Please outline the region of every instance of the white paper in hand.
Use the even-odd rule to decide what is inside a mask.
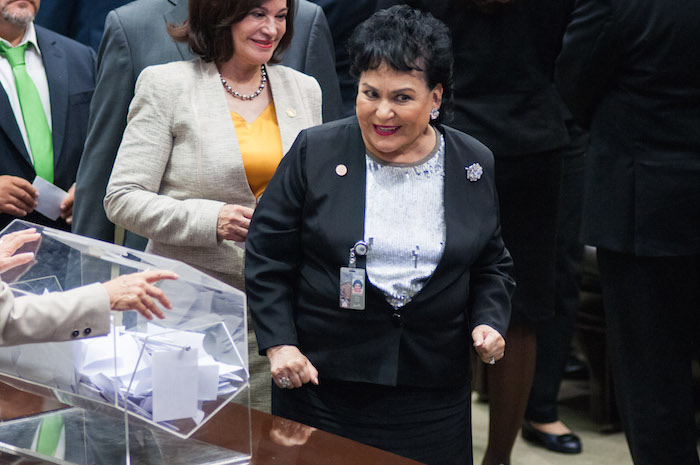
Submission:
[[[39,193],[38,204],[35,210],[52,220],[57,220],[61,214],[60,205],[68,195],[68,193],[60,188],[50,183],[39,176],[36,176],[32,185]]]

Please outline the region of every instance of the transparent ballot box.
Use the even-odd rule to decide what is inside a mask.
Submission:
[[[98,464],[218,464],[248,462],[251,454],[246,305],[244,293],[180,262],[15,219],[0,235],[35,227],[41,236],[40,240],[24,245],[18,252],[33,251],[34,261],[2,273],[2,280],[9,284],[16,296],[67,290],[95,282],[104,282],[124,274],[155,269],[172,270],[180,276],[178,280],[164,280],[156,283],[172,303],[172,310],[163,310],[167,318],[148,320],[135,311],[111,312],[111,332],[104,336],[60,342],[35,343],[11,347],[0,347],[0,375],[26,386],[46,388],[61,402],[72,408],[0,423],[0,447],[55,463]],[[238,436],[226,444],[236,444],[236,450],[217,446],[191,437],[221,411],[235,411],[235,425],[225,428]],[[53,454],[37,446],[47,422],[63,442]]]

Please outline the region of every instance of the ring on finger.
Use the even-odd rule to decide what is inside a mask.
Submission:
[[[287,389],[292,387],[292,383],[290,379],[287,377],[280,377],[278,381],[280,385],[283,389]]]
[[[492,356],[492,358],[491,356],[488,363],[491,365],[494,365],[496,362],[495,357]]]

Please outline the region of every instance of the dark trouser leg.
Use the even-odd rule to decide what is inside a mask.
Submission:
[[[557,405],[557,399],[564,369],[569,353],[569,348],[573,332],[572,319],[567,315],[558,315],[553,318],[537,324],[536,334],[537,342],[537,351],[534,377],[525,415],[525,419],[538,423],[550,423],[559,420]]]
[[[617,253],[598,248],[598,257],[606,316],[608,345],[610,352],[617,403],[634,462],[638,465],[682,464],[695,465],[699,463],[696,447],[691,368],[695,322],[699,304],[700,255],[690,256],[650,258]]]
[[[579,301],[580,275],[583,246],[579,241],[581,223],[583,192],[584,158],[583,153],[576,156],[571,156],[563,159],[563,174],[557,223],[555,300],[556,314],[553,318],[536,323],[537,345],[537,354],[534,378],[525,418],[538,423],[550,423],[559,420],[556,403],[565,365],[568,358],[571,341],[573,335]]]

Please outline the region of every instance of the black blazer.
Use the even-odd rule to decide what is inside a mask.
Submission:
[[[48,82],[51,106],[52,134],[54,153],[54,184],[66,191],[74,184],[86,134],[90,101],[94,90],[95,64],[95,53],[86,46],[41,27],[35,25],[37,40],[40,48]],[[7,96],[5,91],[0,85],[0,168],[0,174],[21,177],[32,182],[36,175]],[[22,219],[56,228],[69,230],[70,228],[61,217],[55,223],[37,212],[33,212]],[[6,214],[0,214],[0,230],[16,217]]]
[[[700,3],[696,0],[590,0],[579,2],[565,36],[562,52],[558,60],[557,82],[561,93],[576,118],[590,129],[584,211],[583,238],[587,243],[618,252],[646,256],[668,256],[700,253],[700,32]]]
[[[318,369],[321,377],[390,385],[436,386],[463,384],[470,372],[471,329],[480,324],[489,324],[503,334],[507,327],[510,314],[510,295],[515,285],[509,274],[512,261],[501,239],[497,197],[494,184],[494,161],[488,149],[471,137],[447,127],[438,128],[445,134],[446,151],[444,199],[445,204],[446,236],[444,255],[433,275],[421,292],[402,309],[403,324],[398,326],[392,318],[393,309],[371,282],[366,285],[366,311],[339,309],[339,269],[347,265],[350,248],[364,236],[365,180],[365,149],[356,117],[351,117],[303,131],[278,168],[254,214],[246,243],[246,291],[261,354],[269,347],[285,344],[297,345]],[[479,162],[485,172],[479,181],[471,182],[466,178],[465,167]],[[335,168],[341,164],[347,166],[347,174],[339,177]]]

